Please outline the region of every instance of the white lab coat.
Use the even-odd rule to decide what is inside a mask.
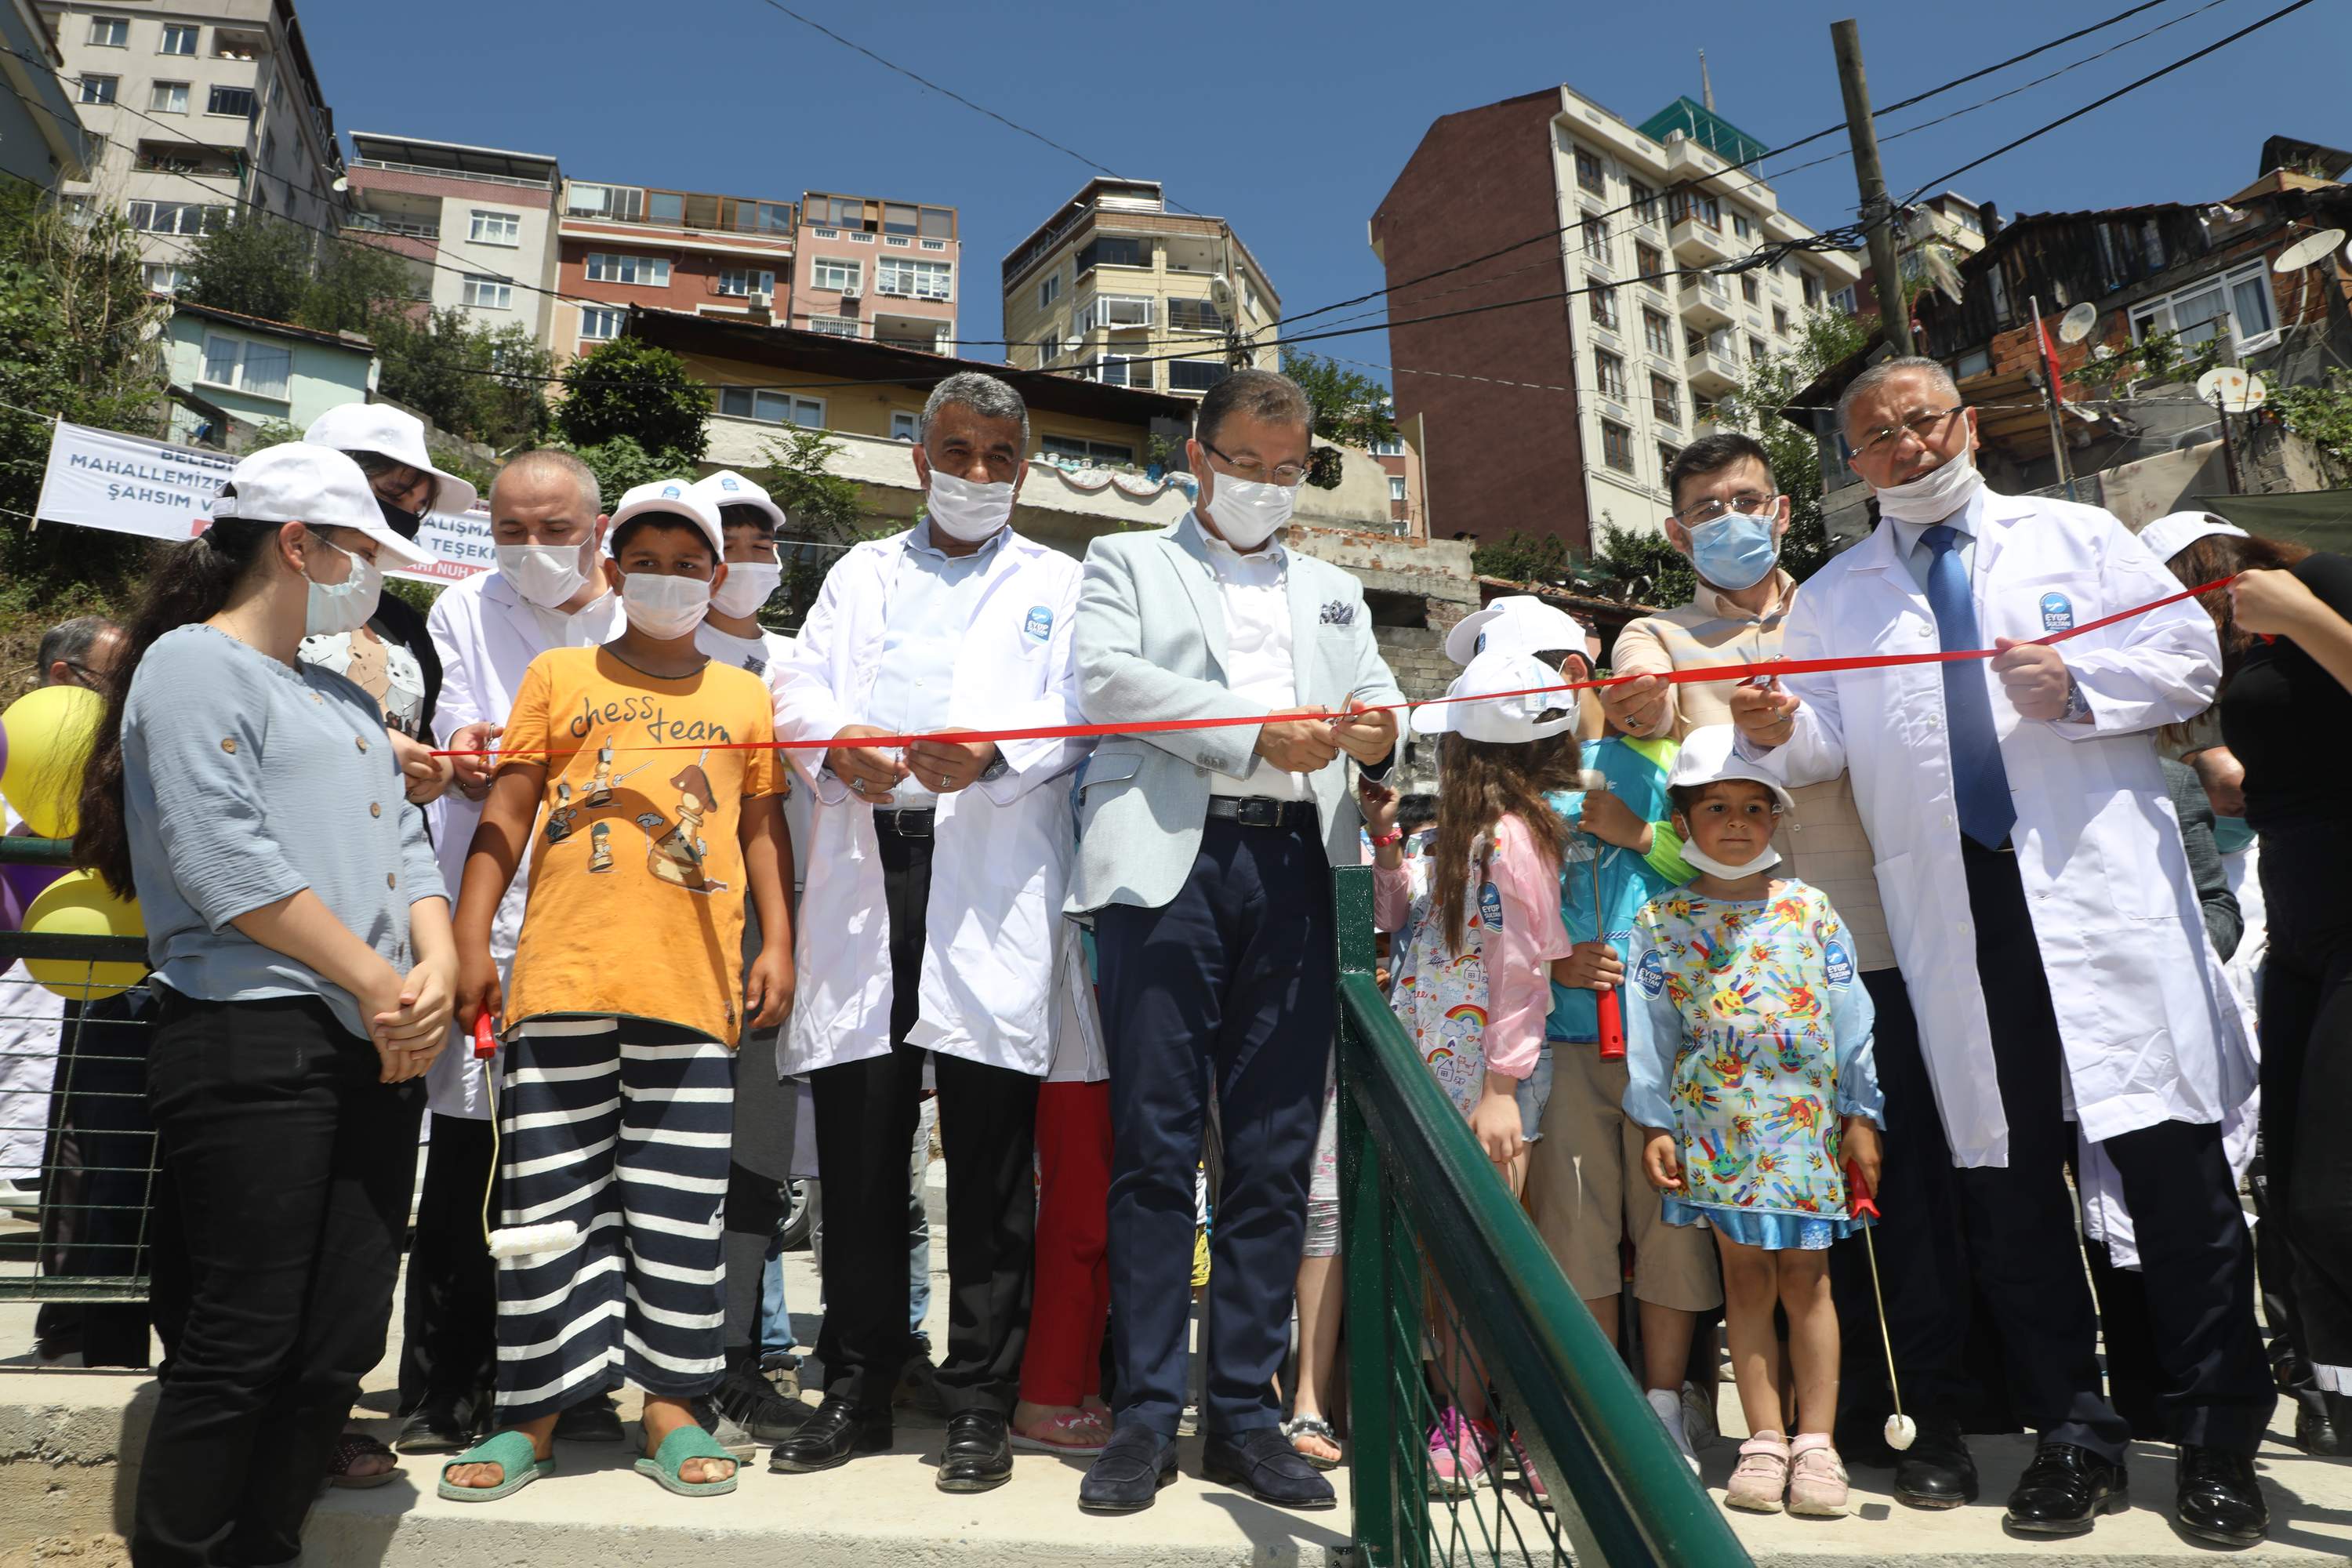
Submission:
[[[1064,777],[1088,752],[1085,741],[1028,740],[1003,743],[1005,773],[939,799],[915,1047],[1043,1077],[1051,1061],[1055,939],[1073,855],[1074,820]],[[814,796],[812,843],[796,940],[797,994],[782,1059],[793,1074],[888,1053],[893,995],[888,923],[872,809],[822,767],[826,752],[814,748],[785,752]],[[956,726],[981,731],[1080,723],[1071,636],[1082,568],[1074,559],[1009,532],[988,565],[958,658],[950,710]],[[828,740],[846,724],[867,722],[894,583],[907,555],[903,534],[856,546],[834,566],[802,629],[775,710],[779,741]]]
[[[427,618],[428,630],[443,667],[443,683],[435,715],[440,744],[470,722],[506,723],[520,680],[532,660],[551,647],[540,618],[502,574],[492,571],[453,584],[438,596]],[[453,1039],[427,1071],[428,1108],[433,1113],[482,1119],[490,1113],[486,1087],[468,1037],[453,1022]],[[482,806],[452,786],[435,803],[428,816],[440,866],[455,908],[470,844],[480,819]],[[509,979],[529,886],[529,845],[494,920],[491,947],[503,983]],[[612,639],[623,625],[618,596],[608,595],[570,620],[568,647],[592,646]]]
[[[2012,839],[2064,1050],[2069,1105],[2092,1142],[2168,1120],[2217,1123],[2253,1089],[2252,1054],[2226,977],[2211,953],[2150,731],[2205,710],[2220,675],[2217,638],[2207,614],[2184,601],[2059,645],[2093,714],[2087,725],[2022,721],[1985,659],[1965,667],[1987,683],[2017,816]],[[1874,868],[1956,1165],[2004,1166],[2009,1152],[1957,824],[1939,665],[1924,664],[1787,678],[1785,687],[1802,700],[1790,742],[1767,755],[1790,783],[1817,783],[1847,770],[1877,858]],[[1972,504],[1974,604],[1983,639],[2027,639],[2176,594],[2180,585],[2114,516],[2093,507],[1983,491]],[[1928,603],[1898,555],[1893,526],[1884,522],[1872,536],[1826,565],[1806,584],[1786,623],[1782,654],[1790,660],[1935,650],[1937,633]]]

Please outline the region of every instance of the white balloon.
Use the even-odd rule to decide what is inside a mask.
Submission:
[[[1898,1414],[1889,1416],[1884,1427],[1885,1440],[1890,1447],[1899,1451],[1910,1449],[1916,1440],[1918,1432],[1916,1423],[1910,1416]]]

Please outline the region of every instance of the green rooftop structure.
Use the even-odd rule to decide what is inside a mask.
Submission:
[[[1671,132],[1679,132],[1732,163],[1745,163],[1760,157],[1769,151],[1767,144],[1738,129],[1697,100],[1685,95],[1638,126],[1639,133],[1663,144]]]

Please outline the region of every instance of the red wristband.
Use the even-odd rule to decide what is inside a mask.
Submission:
[[[1370,839],[1375,848],[1385,847],[1401,843],[1405,836],[1401,828],[1392,831],[1385,836],[1374,836]]]

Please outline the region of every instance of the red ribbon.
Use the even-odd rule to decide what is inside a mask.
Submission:
[[[1348,712],[1404,711],[1415,707],[1609,688],[1640,679],[1657,679],[1671,684],[1698,684],[1951,662],[1998,657],[1994,648],[1790,660],[1781,658],[1676,669],[1651,676],[1631,674],[1466,697],[1450,697],[1355,708]],[[1292,715],[1272,715],[1152,721],[862,737],[850,743],[863,748],[898,749],[922,740],[997,743],[1033,739],[1101,738],[1221,728],[1257,727]],[[2049,646],[2092,632],[2229,585],[2234,574],[2015,646]],[[614,754],[660,752],[753,750],[826,750],[839,743],[831,739],[783,742],[614,747]],[[567,750],[445,750],[430,753],[436,756],[568,756],[586,748]]]

